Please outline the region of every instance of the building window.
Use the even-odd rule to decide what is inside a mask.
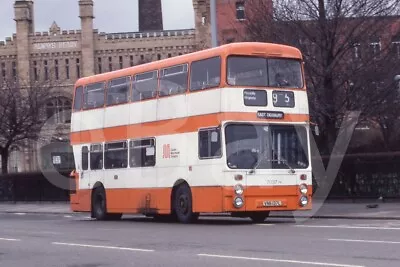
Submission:
[[[112,57],[109,57],[109,71],[111,72],[113,68],[112,67]]]
[[[180,56],[183,54],[181,53],[177,54]]]
[[[156,153],[155,152],[155,139],[143,139],[141,140],[136,140],[130,141],[129,147],[130,151],[129,164],[131,168],[140,167],[148,167],[155,166]]]
[[[33,61],[34,69],[34,80],[37,81],[38,81],[38,74],[37,61],[35,61],[37,60]]]
[[[360,43],[354,43],[353,46],[353,55],[354,59],[361,59],[361,48]]]
[[[140,58],[143,62],[144,58],[144,55],[140,55]]]
[[[1,71],[3,80],[7,79],[6,78],[6,65],[3,61],[1,64]]]
[[[20,151],[18,147],[13,147],[10,152],[9,157],[9,172],[12,173],[17,173],[19,170],[18,166],[20,161],[21,163],[20,155]]]
[[[131,54],[130,59],[130,65],[131,67],[134,66],[134,58]]]
[[[236,18],[239,20],[244,20],[245,18],[245,6],[244,1],[240,1],[236,2]]]
[[[227,44],[232,43],[236,42],[235,41],[235,38],[227,38],[226,41]]]
[[[105,157],[104,168],[106,169],[110,169],[127,168],[128,160],[128,151],[127,142],[125,141],[126,142],[121,142],[109,143],[105,144]]]
[[[102,73],[102,59],[100,56],[98,59],[98,73]]]
[[[56,80],[59,80],[59,69],[58,60],[55,60],[55,74]]]
[[[46,60],[44,60],[44,70],[45,80],[49,80],[48,65],[48,61]]]
[[[161,54],[158,54],[157,57],[158,60],[161,60]]]
[[[397,40],[392,42],[392,55],[396,58],[400,59],[400,38]]]
[[[65,64],[66,74],[66,78],[69,79],[70,79],[70,72],[69,63],[69,59],[65,59]]]
[[[103,148],[102,144],[95,144],[90,146],[90,169],[93,170],[98,170],[103,169]]]
[[[12,62],[12,69],[13,77],[16,82],[17,79],[17,71],[16,62]]]
[[[217,128],[212,128],[210,129],[204,129],[200,130],[198,134],[199,142],[199,158],[202,159],[206,159],[217,158],[221,157],[221,143],[220,130]]]
[[[80,60],[78,57],[76,60],[76,66],[77,78],[80,78],[81,77],[80,64]]]
[[[375,57],[379,54],[381,50],[381,46],[380,41],[376,40],[377,41],[374,41],[369,44],[370,50],[371,55]]]
[[[51,119],[52,118],[54,123],[66,123],[68,115],[65,111],[67,111],[71,109],[71,102],[69,99],[62,97],[57,97],[59,98],[54,98],[50,100],[47,104],[46,109],[47,119]]]
[[[123,69],[123,57],[121,56],[119,56],[119,65],[120,69]]]

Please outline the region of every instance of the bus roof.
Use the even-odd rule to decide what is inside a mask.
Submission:
[[[159,60],[144,64],[104,73],[90,76],[78,79],[75,85],[76,87],[88,84],[109,80],[120,77],[129,76],[136,74],[164,68],[172,66],[217,56],[238,55],[249,55],[269,57],[274,57],[293,58],[303,60],[300,50],[294,47],[280,44],[255,42],[243,42],[241,43],[232,43],[187,54],[170,58]]]

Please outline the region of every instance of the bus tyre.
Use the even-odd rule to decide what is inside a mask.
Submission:
[[[267,212],[255,212],[251,214],[249,215],[251,216],[249,216],[253,223],[263,223],[265,220],[269,215],[269,211]]]
[[[107,218],[106,202],[105,191],[103,187],[98,187],[94,190],[92,198],[92,209],[93,217],[98,220],[106,220]]]
[[[184,223],[189,223],[193,222],[198,219],[198,214],[194,213],[193,214],[192,205],[192,198],[191,191],[188,185],[186,184],[182,184],[184,185],[179,186],[175,192],[174,197],[174,212],[179,222]]]

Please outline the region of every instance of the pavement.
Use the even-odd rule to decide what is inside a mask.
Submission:
[[[356,203],[344,200],[340,201],[323,201],[314,200],[313,206],[313,210],[309,211],[283,212],[271,212],[271,217],[280,218],[295,218],[304,219],[308,218],[355,219],[395,220],[400,220],[400,202],[384,202],[372,200],[370,201],[363,201]],[[0,213],[25,213],[48,214],[71,214],[72,212],[68,202],[52,202],[28,203],[19,202],[17,203],[0,203]],[[221,216],[225,216],[228,214],[203,214],[206,216],[213,216],[217,215]]]
[[[220,217],[201,217],[197,223],[189,225],[158,222],[150,218],[130,216],[125,217],[120,221],[100,221],[92,220],[85,214],[55,214],[37,213],[33,214],[13,213],[0,213],[0,266],[15,267],[23,266],[92,267],[121,266],[171,266],[212,267],[216,266],[237,267],[248,266],[293,267],[300,266],[355,267],[400,267],[400,221],[381,220],[311,219],[301,223],[294,223],[288,219],[269,218],[264,224],[253,224],[247,219]]]

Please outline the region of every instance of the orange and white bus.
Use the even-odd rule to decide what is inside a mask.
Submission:
[[[249,217],[255,222],[265,221],[271,211],[311,210],[312,182],[309,138],[310,128],[308,100],[305,83],[302,54],[297,48],[276,44],[247,42],[231,44],[89,77],[79,79],[75,86],[70,138],[73,148],[76,169],[74,173],[76,185],[70,197],[72,211],[91,212],[92,217],[100,220],[121,218],[122,214],[142,214],[159,217],[170,216],[184,223],[192,222],[202,213],[227,213],[237,217]]]

